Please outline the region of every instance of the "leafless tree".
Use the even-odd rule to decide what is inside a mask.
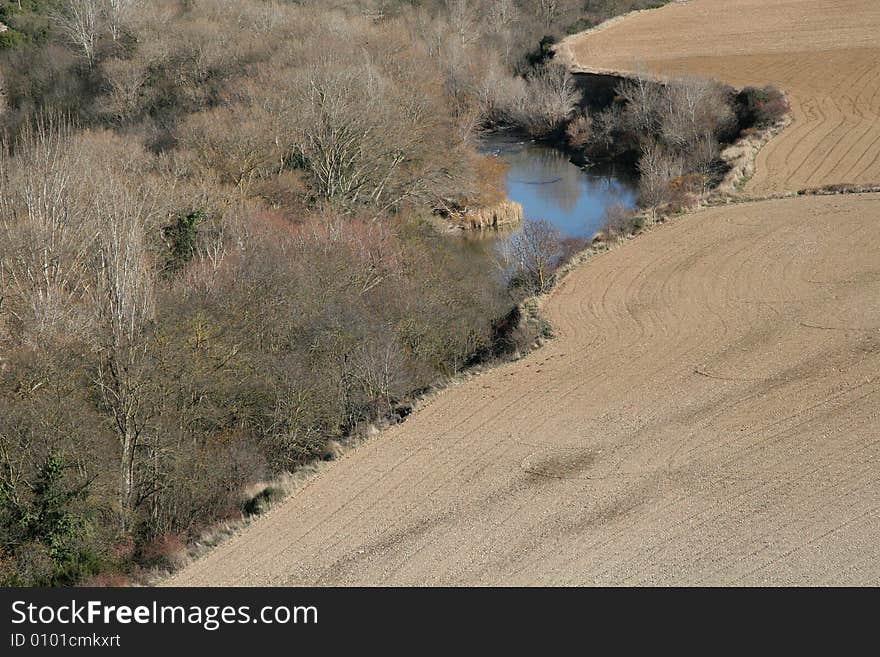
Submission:
[[[633,230],[634,224],[634,210],[626,205],[618,203],[610,206],[606,212],[603,230],[607,237],[622,237],[627,235]]]
[[[119,442],[119,504],[124,519],[133,503],[135,452],[145,425],[142,367],[146,346],[143,330],[153,315],[152,282],[144,231],[152,206],[147,193],[132,188],[132,178],[117,174],[128,166],[113,150],[101,151],[106,144],[101,137],[71,136],[68,126],[46,123],[26,132],[12,159],[7,154],[0,158],[0,286],[11,297],[9,307],[19,326],[19,339],[45,345],[58,338],[89,340],[99,358],[95,381]]]
[[[579,94],[573,78],[564,66],[555,64],[550,64],[543,67],[538,74],[530,78],[528,93],[532,100],[532,110],[537,121],[542,122],[548,131],[556,128],[570,117],[579,99]]]
[[[102,0],[63,0],[58,10],[54,12],[53,16],[61,31],[67,38],[80,52],[87,62],[89,66],[93,65],[99,38],[103,27],[103,11]]]
[[[144,233],[146,220],[151,211],[148,198],[128,186],[125,181],[108,176],[103,182],[94,200],[95,219],[100,226],[94,264],[94,279],[92,294],[98,329],[93,339],[100,358],[96,381],[103,402],[110,414],[119,443],[119,500],[123,531],[134,502],[135,468],[136,451],[141,441],[149,414],[145,404],[143,361],[148,348],[145,329],[154,312],[153,285]]]
[[[278,170],[287,154],[275,128],[276,116],[263,112],[261,107],[239,107],[232,108],[218,108],[189,117],[180,130],[182,143],[193,152],[203,165],[217,174],[222,182],[234,185],[243,193],[247,192],[256,179]]]
[[[640,176],[639,186],[641,202],[648,207],[655,207],[661,205],[669,200],[670,183],[685,172],[681,160],[656,143],[646,145],[638,164]]]
[[[136,112],[141,94],[148,79],[150,69],[139,62],[128,59],[111,59],[103,64],[103,70],[107,78],[109,88],[105,96],[98,100],[105,116],[114,123],[121,123]]]
[[[693,172],[699,176],[704,190],[717,172],[717,166],[719,161],[720,151],[718,141],[710,135],[702,135],[689,145],[687,152],[684,156],[684,169]]]
[[[665,103],[660,115],[661,133],[664,142],[677,150],[685,152],[702,140],[714,140],[718,134],[728,128],[735,119],[730,105],[727,101],[725,88],[717,82],[700,78],[687,78],[669,83],[664,87]]]
[[[6,296],[4,310],[12,315],[20,327],[19,338],[38,345],[52,330],[76,334],[84,328],[83,318],[77,312],[77,302],[87,287],[87,261],[96,229],[88,223],[86,212],[89,199],[83,188],[86,167],[83,151],[72,147],[68,141],[70,126],[46,121],[26,130],[17,145],[14,159],[9,153],[0,154],[0,291],[0,296]]]
[[[625,103],[622,119],[626,124],[629,132],[642,138],[650,140],[659,132],[662,124],[662,111],[666,105],[662,86],[658,83],[647,79],[642,73],[622,82],[617,88],[617,93]]]
[[[2,72],[0,72],[0,119],[6,110],[8,101],[7,100],[7,93],[5,81],[3,77]]]
[[[560,8],[560,4],[559,0],[539,0],[539,5],[544,23],[548,29],[553,23]]]
[[[562,126],[574,111],[580,96],[573,78],[563,66],[550,63],[524,79],[505,76],[494,68],[490,68],[480,93],[481,103],[488,118],[498,122],[516,126],[537,137],[546,136]]]
[[[104,11],[106,18],[107,28],[113,40],[119,39],[127,22],[132,14],[137,8],[141,0],[105,0]]]
[[[502,60],[508,64],[512,63],[512,51],[516,40],[515,26],[519,17],[519,11],[515,0],[492,0],[486,14],[487,27],[494,32],[500,42]]]
[[[480,39],[480,26],[479,3],[468,0],[445,0],[448,14],[449,25],[461,45],[469,46]]]
[[[553,281],[553,274],[560,250],[560,237],[558,232],[547,220],[527,220],[520,230],[511,237],[508,244],[509,258],[517,276],[531,284],[535,293],[540,294],[548,291]]]
[[[487,15],[490,23],[498,29],[507,28],[516,21],[518,14],[518,9],[514,0],[490,0]]]
[[[617,133],[620,129],[623,122],[622,110],[619,105],[615,103],[600,112],[596,113],[590,115],[591,123],[591,132],[594,142],[600,145],[607,150],[611,150],[615,142]]]
[[[397,86],[379,70],[369,64],[341,69],[314,67],[304,77],[294,76],[290,89],[299,102],[297,112],[290,117],[292,148],[300,167],[307,171],[314,189],[321,198],[348,204],[367,204],[382,208],[392,207],[407,199],[425,199],[435,197],[444,185],[444,176],[435,163],[437,154],[431,150],[431,130],[438,125],[427,100]]]

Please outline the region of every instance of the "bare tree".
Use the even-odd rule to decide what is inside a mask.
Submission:
[[[8,102],[7,99],[7,93],[5,81],[3,77],[2,72],[0,72],[0,117],[1,119],[6,110]]]
[[[715,140],[718,134],[728,128],[735,119],[731,106],[727,101],[727,91],[724,86],[714,81],[700,78],[681,79],[664,86],[665,103],[660,115],[661,133],[664,142],[682,152],[689,150],[703,140]]]
[[[27,128],[17,145],[14,159],[9,153],[0,153],[0,295],[5,297],[4,311],[10,314],[19,325],[18,338],[26,343],[39,344],[50,332],[59,331],[77,335],[84,327],[84,321],[77,309],[77,302],[87,288],[87,261],[95,231],[89,224],[86,213],[88,199],[83,187],[86,168],[82,150],[71,147],[68,140],[69,126],[45,122]]]
[[[659,83],[649,80],[643,75],[636,75],[635,77],[625,80],[617,87],[616,92],[625,102],[625,108],[621,117],[631,134],[637,135],[643,140],[651,140],[660,131],[662,123],[662,111],[666,105],[662,87]]]
[[[298,72],[290,82],[292,94],[300,101],[296,113],[290,116],[290,137],[297,166],[307,171],[318,197],[346,204],[367,204],[382,208],[392,207],[407,199],[426,199],[435,197],[444,186],[447,176],[437,164],[436,154],[431,147],[432,139],[431,130],[438,125],[427,100],[398,87],[379,70],[369,64],[340,70],[317,67],[306,73],[304,80]]]
[[[573,77],[564,66],[556,64],[548,64],[541,69],[537,75],[530,78],[528,92],[534,106],[532,110],[537,121],[543,123],[548,132],[554,130],[568,119],[574,110],[580,97]]]
[[[140,0],[105,0],[104,11],[106,18],[107,28],[113,40],[118,40],[122,35],[123,30],[132,13],[140,2]]]
[[[521,229],[511,237],[507,247],[509,251],[507,257],[514,269],[514,276],[532,287],[534,293],[540,294],[549,291],[553,281],[553,273],[560,253],[560,237],[558,232],[547,220],[527,220]]]
[[[560,4],[559,0],[539,0],[539,5],[543,21],[546,28],[550,28],[554,21],[560,8]]]
[[[495,67],[490,67],[480,91],[480,101],[486,118],[492,121],[516,126],[537,137],[545,136],[560,128],[573,113],[580,98],[580,94],[571,75],[563,66],[552,63],[542,67],[526,79],[507,76]]]
[[[689,145],[688,151],[684,157],[684,169],[696,173],[700,178],[704,192],[706,187],[718,172],[720,153],[720,148],[717,140],[710,135],[702,135],[693,143]]]
[[[236,107],[232,108],[219,108],[190,116],[181,128],[181,142],[192,151],[204,166],[217,174],[223,182],[235,185],[242,193],[246,193],[255,180],[277,170],[286,155],[274,129],[275,117],[260,107]]]
[[[651,143],[646,146],[638,163],[640,178],[639,185],[641,202],[648,207],[656,207],[668,201],[670,197],[670,183],[685,172],[681,160],[656,143]]]
[[[480,39],[480,26],[478,4],[470,0],[445,0],[449,19],[449,25],[460,43],[467,47]]]
[[[94,63],[98,42],[103,26],[103,11],[102,0],[63,0],[58,10],[52,16],[64,35],[81,53],[91,68]]]
[[[503,49],[502,58],[508,64],[512,63],[512,52],[515,41],[514,27],[519,17],[518,8],[514,0],[493,0],[487,10],[486,19],[488,26],[497,36]]]
[[[108,176],[101,186],[94,202],[94,211],[100,227],[94,269],[93,300],[98,328],[94,340],[100,359],[96,380],[103,404],[108,409],[119,444],[119,501],[123,531],[134,503],[135,467],[136,450],[140,444],[149,415],[144,393],[145,382],[143,363],[148,347],[144,331],[154,312],[153,288],[144,233],[146,219],[151,211],[145,195],[127,187],[124,181]]]
[[[514,0],[490,0],[487,12],[488,19],[495,29],[503,29],[507,28],[516,21],[518,14],[517,6]]]
[[[105,116],[114,123],[122,123],[136,112],[140,101],[140,97],[149,76],[149,68],[138,62],[127,59],[112,59],[105,62],[102,67],[107,79],[109,88],[107,92],[99,101]]]
[[[54,338],[88,339],[98,357],[95,379],[103,407],[111,419],[119,444],[119,502],[124,524],[133,501],[135,452],[148,417],[143,396],[143,361],[146,351],[145,328],[153,313],[152,283],[144,232],[152,208],[146,191],[132,188],[131,180],[115,172],[131,165],[121,159],[115,142],[104,134],[71,136],[68,127],[46,123],[26,132],[13,157],[0,156],[0,288],[11,297],[8,309],[19,325],[19,341],[50,345]]]

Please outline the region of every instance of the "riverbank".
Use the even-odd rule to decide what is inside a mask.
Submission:
[[[397,426],[424,411],[451,391],[461,386],[478,385],[482,378],[530,357],[536,349],[542,349],[571,330],[553,319],[553,311],[548,312],[547,306],[573,273],[578,271],[591,260],[618,249],[638,237],[647,235],[662,224],[706,208],[713,202],[707,197],[697,205],[670,215],[658,209],[644,210],[635,215],[633,224],[639,226],[638,230],[592,239],[586,247],[573,254],[556,270],[552,287],[548,292],[522,300],[507,319],[505,331],[521,331],[523,336],[532,336],[521,346],[503,358],[480,359],[464,371],[407,400],[405,414],[393,414],[363,426],[358,432],[332,444],[325,459],[310,464],[293,473],[251,488],[252,499],[261,502],[255,514],[219,524],[203,533],[199,539],[184,547],[175,560],[176,567],[173,572],[154,571],[145,580],[152,585],[180,585],[181,577],[178,570],[212,557],[214,553],[247,532],[272,520],[290,497],[300,494],[328,473],[335,464],[396,430]]]
[[[557,287],[564,284],[565,279],[578,267],[593,258],[612,250],[667,220],[668,214],[664,208],[642,212],[632,224],[638,229],[595,240],[585,249],[578,252],[557,272]],[[554,334],[554,330],[544,318],[543,309],[551,295],[545,294],[539,297],[529,298],[519,304],[516,310],[518,317],[517,322],[522,322],[536,339],[525,349],[512,355],[515,361],[536,346],[541,346]],[[449,386],[456,386],[479,374],[483,374],[493,366],[498,366],[498,360],[488,364],[480,362],[476,367],[430,391],[426,396],[419,396],[407,403],[408,411],[422,408],[432,400],[437,393],[448,390]],[[297,477],[293,485],[283,482],[270,484],[263,490],[256,492],[255,498],[263,496],[265,490],[298,491],[310,481],[312,476],[324,471],[326,466],[319,464],[315,467],[310,466],[305,474]],[[363,445],[366,439],[375,436],[379,431],[375,424],[370,424],[363,433],[355,435],[336,445],[334,452],[329,458],[335,461],[344,455],[353,447]],[[211,532],[208,539],[196,545],[196,553],[202,553],[204,545],[218,545],[218,535],[225,540],[250,524],[250,520],[245,519],[242,525],[233,524]],[[392,422],[383,421],[378,424],[390,432],[395,424],[405,418],[401,417]],[[562,157],[571,169],[581,175],[582,171],[568,162],[568,158],[556,151],[557,158]],[[676,209],[674,214],[681,215],[683,210],[692,209],[707,199],[701,197],[696,205]],[[586,230],[581,236],[591,235],[596,231],[591,228]],[[535,180],[536,187],[544,187],[541,183],[550,180]],[[279,493],[275,498],[274,504],[284,495]],[[486,226],[487,222],[480,224]]]
[[[793,259],[780,235],[803,234],[805,226],[793,199],[709,210],[683,218],[592,260],[569,275],[543,307],[558,328],[559,338],[521,361],[495,369],[437,395],[409,419],[323,469],[303,489],[260,521],[170,580],[169,584],[375,584],[550,584],[800,582],[814,571],[787,559],[784,569],[754,536],[772,535],[784,550],[798,549],[810,534],[785,534],[787,524],[811,517],[817,531],[855,518],[831,536],[869,547],[873,529],[861,521],[869,499],[830,495],[817,507],[804,492],[816,486],[812,470],[828,462],[824,487],[842,486],[850,493],[869,485],[863,450],[874,427],[853,385],[876,369],[878,359],[847,350],[845,334],[781,326],[773,309],[793,293],[792,283],[820,273],[815,265],[843,246],[851,249],[846,278],[873,267],[876,238],[853,249],[841,235],[867,227],[860,197],[849,203],[826,197],[827,217],[841,227],[809,260]],[[876,581],[875,561],[860,558],[854,569],[843,552],[836,552],[828,575],[854,582]],[[837,354],[820,377],[809,373],[824,361],[811,358],[830,341]],[[834,310],[820,299],[798,311],[804,322]],[[829,441],[841,412],[853,420],[840,440]],[[757,288],[771,306],[742,303]],[[743,552],[716,554],[717,545],[742,544]],[[754,265],[742,271],[742,249],[748,249]],[[726,344],[746,345],[751,335],[752,348],[725,352]],[[766,349],[784,350],[785,357],[768,358]],[[833,406],[833,414],[823,414],[820,399]],[[696,367],[726,381],[694,374]],[[789,371],[789,362],[807,371]],[[794,412],[800,422],[785,421]]]

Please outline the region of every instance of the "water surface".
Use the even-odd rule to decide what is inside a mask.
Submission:
[[[481,143],[481,151],[501,157],[509,166],[506,181],[508,199],[522,204],[527,219],[545,219],[557,229],[563,238],[591,238],[604,224],[607,210],[614,205],[634,206],[636,198],[635,184],[632,177],[615,171],[580,167],[571,162],[565,154],[547,145],[525,140],[508,132],[498,132],[485,137]]]

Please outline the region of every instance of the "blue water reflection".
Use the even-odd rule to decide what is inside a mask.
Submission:
[[[606,211],[614,205],[634,206],[637,197],[633,180],[612,172],[581,168],[572,163],[563,153],[548,146],[523,140],[504,132],[487,136],[481,143],[481,151],[502,157],[509,165],[506,182],[508,198],[523,205],[526,219],[545,219],[554,225],[563,237],[589,238],[604,226]]]

